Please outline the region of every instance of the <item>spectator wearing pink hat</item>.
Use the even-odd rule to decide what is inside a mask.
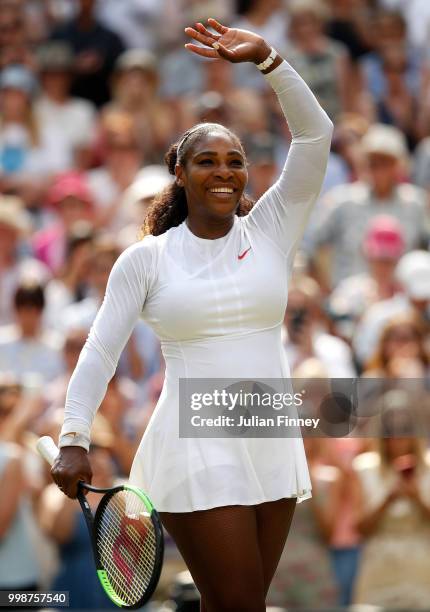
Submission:
[[[394,317],[405,315],[414,316],[423,329],[428,339],[430,331],[430,252],[423,250],[414,250],[402,256],[395,269],[395,276],[402,290],[391,298],[372,305],[365,313],[356,330],[354,341],[354,347],[358,360],[363,363],[370,359],[376,348],[384,328]]]
[[[395,270],[397,263],[405,250],[405,239],[402,227],[397,219],[388,215],[380,215],[373,218],[368,225],[362,244],[362,250],[367,266],[367,271],[344,279],[333,292],[330,299],[329,310],[335,317],[340,314],[349,316],[352,321],[357,321],[372,304],[392,298],[400,289],[399,284],[395,277]]]
[[[54,272],[58,272],[65,262],[66,244],[70,233],[74,225],[81,221],[92,222],[93,206],[91,193],[83,175],[74,171],[57,176],[48,194],[48,202],[54,209],[58,217],[58,222],[51,226],[36,233],[33,239],[33,247],[36,257],[44,263]]]

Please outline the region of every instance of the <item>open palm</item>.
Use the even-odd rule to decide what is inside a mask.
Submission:
[[[190,43],[185,45],[187,49],[195,53],[204,57],[216,59],[222,58],[234,63],[247,62],[253,62],[258,63],[264,60],[270,52],[270,48],[262,37],[249,31],[227,27],[221,24],[214,19],[210,18],[207,23],[218,33],[212,33],[201,23],[196,23],[196,29],[189,27],[185,28],[186,34],[204,45],[203,47]]]

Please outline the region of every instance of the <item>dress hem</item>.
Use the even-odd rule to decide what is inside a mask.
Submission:
[[[225,503],[221,502],[214,505],[211,504],[192,508],[191,509],[183,510],[162,509],[154,502],[154,506],[158,513],[159,512],[180,513],[192,512],[212,509],[220,507],[231,506],[251,506],[274,501],[277,501],[281,499],[297,499],[297,503],[300,503],[312,497],[311,489],[302,491],[300,495],[296,494],[289,494],[281,495],[278,497],[267,499],[261,499],[257,501],[251,501],[246,503],[230,501]]]

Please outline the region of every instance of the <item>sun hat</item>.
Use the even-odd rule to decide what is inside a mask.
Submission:
[[[362,146],[364,153],[368,155],[373,154],[380,154],[389,156],[399,160],[408,158],[408,152],[406,140],[402,132],[396,128],[392,126],[381,124],[374,124],[367,131],[362,140]]]
[[[130,210],[138,203],[154,196],[172,183],[172,177],[164,166],[158,165],[149,165],[138,172],[132,184],[126,190],[123,195],[123,206]]]

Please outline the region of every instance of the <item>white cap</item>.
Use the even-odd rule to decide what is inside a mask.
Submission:
[[[126,190],[123,195],[123,206],[127,213],[133,217],[136,215],[136,205],[143,200],[154,196],[166,187],[173,182],[173,178],[165,167],[160,165],[149,165],[138,172],[132,184]]]
[[[418,300],[430,300],[430,253],[423,250],[415,250],[404,255],[400,260],[396,268],[396,277],[410,298]]]
[[[363,151],[367,154],[381,154],[390,156],[399,159],[406,159],[408,156],[408,152],[406,140],[402,132],[395,127],[382,124],[374,124],[367,131],[362,140]]]

